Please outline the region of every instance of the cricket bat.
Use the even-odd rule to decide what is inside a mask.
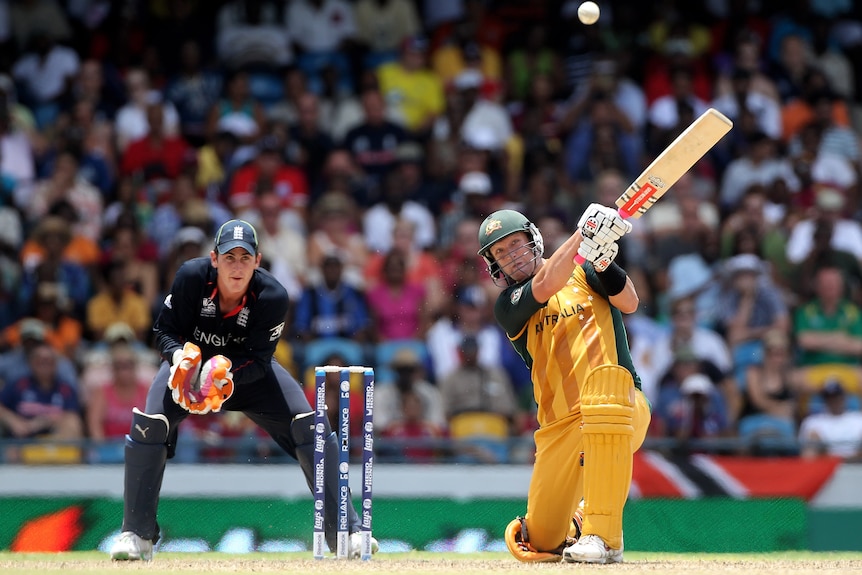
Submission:
[[[733,125],[727,117],[717,110],[709,108],[687,128],[666,148],[654,160],[622,194],[615,202],[620,216],[624,219],[639,218],[715,145],[729,132]],[[582,257],[578,254],[574,260],[579,264],[585,263]]]

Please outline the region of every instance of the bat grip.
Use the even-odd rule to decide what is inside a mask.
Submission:
[[[584,264],[586,260],[578,252],[574,258],[574,262],[578,265]],[[619,216],[623,219],[628,219],[631,215],[629,212],[625,211],[621,208],[619,208],[618,211]]]

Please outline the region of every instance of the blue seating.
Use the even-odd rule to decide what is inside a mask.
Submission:
[[[390,363],[398,351],[404,348],[408,348],[415,352],[419,358],[427,374],[431,374],[430,356],[426,345],[424,341],[416,339],[401,339],[381,342],[376,345],[375,350],[374,364],[375,372],[375,378],[377,382],[388,383],[394,381],[395,375],[393,371],[390,367]]]

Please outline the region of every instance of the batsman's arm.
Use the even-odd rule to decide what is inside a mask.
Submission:
[[[627,276],[625,286],[622,292],[613,296],[609,296],[609,303],[624,313],[629,314],[637,311],[639,304],[639,297],[631,278]]]
[[[549,301],[552,296],[565,286],[575,268],[574,260],[583,239],[579,228],[550,256],[536,274],[532,282],[532,293],[537,302],[544,303]]]

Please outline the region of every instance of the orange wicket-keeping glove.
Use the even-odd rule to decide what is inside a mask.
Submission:
[[[173,401],[188,411],[191,400],[197,399],[194,389],[196,387],[201,366],[201,350],[197,345],[191,342],[186,342],[182,349],[175,351],[172,358],[172,364],[167,386],[171,389]]]
[[[233,375],[231,371],[232,364],[231,360],[222,355],[216,355],[203,364],[195,394],[196,400],[189,405],[189,412],[199,414],[220,411],[223,403],[230,398],[234,391]]]

